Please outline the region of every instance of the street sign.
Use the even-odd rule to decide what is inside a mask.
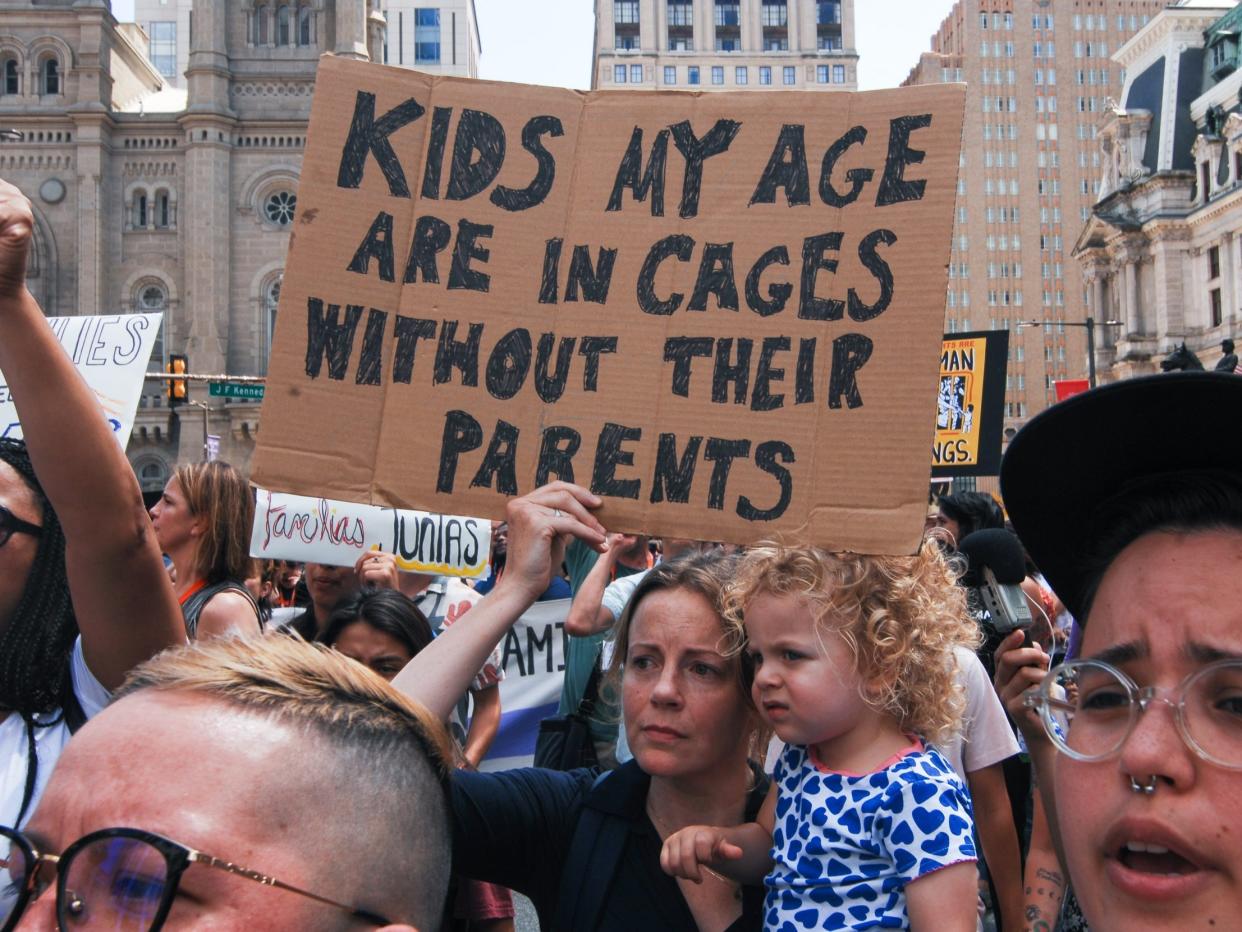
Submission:
[[[265,387],[263,384],[234,382],[228,381],[211,381],[209,385],[209,394],[213,397],[256,399],[263,399]]]

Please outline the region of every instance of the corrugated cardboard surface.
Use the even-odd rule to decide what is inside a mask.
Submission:
[[[253,475],[266,488],[351,501],[499,518],[508,495],[534,488],[545,430],[569,427],[580,440],[571,462],[575,481],[599,489],[612,477],[601,518],[610,528],[743,543],[778,534],[838,549],[878,553],[911,552],[918,544],[924,516],[948,260],[965,93],[957,84],[854,94],[780,92],[726,94],[582,92],[446,78],[327,57],[321,63]],[[516,328],[528,331],[535,358],[543,333],[576,341],[564,393],[551,403],[536,392],[537,358],[514,393],[501,390],[514,357],[493,351]],[[379,145],[363,148],[361,179],[341,167],[361,91],[373,95],[375,121],[412,99],[423,113],[388,136],[400,172],[381,170]],[[878,314],[799,316],[805,239],[834,232],[841,236],[815,280],[815,297],[873,305],[881,297],[880,266],[892,271],[892,301]],[[457,132],[465,109],[487,113],[504,127],[505,160],[494,181],[464,200],[447,196],[483,157]],[[622,188],[618,209],[607,210],[624,157],[639,127],[644,171],[659,133],[684,123],[667,141],[662,215],[653,215],[654,190],[638,201],[634,186]],[[701,140],[723,120],[739,124],[727,150],[704,160],[697,212],[683,204],[686,130]],[[455,237],[434,259],[439,282],[403,280],[417,219],[441,220]],[[638,281],[652,245],[676,234],[694,240],[687,262],[671,256],[659,265],[651,287],[659,300],[685,296],[672,314],[647,313],[640,306]],[[456,322],[458,340],[481,323],[476,385],[466,385],[458,367],[436,382],[437,347],[447,322]],[[732,259],[738,309],[721,308],[721,288],[706,295],[704,310],[689,310],[708,243]],[[576,301],[566,299],[575,246],[583,246],[597,268],[602,247],[616,252],[605,300],[579,286]],[[555,160],[555,178],[545,199],[524,210],[505,210],[492,201],[495,186],[524,190],[535,176],[540,146]],[[831,208],[821,195],[821,171],[827,150],[853,127],[866,128],[865,141],[840,146],[830,185],[842,195],[851,191],[851,170],[872,171],[854,202]],[[725,399],[712,399],[718,341],[726,339],[735,364],[741,339],[753,341],[746,391],[727,381]],[[759,314],[747,296],[747,278],[759,257],[783,245],[789,264],[772,263],[759,278],[758,297],[768,301],[772,285],[793,285],[784,310]],[[870,347],[871,355],[856,373],[856,393],[829,393],[835,341]],[[667,339],[711,338],[711,357],[694,359],[685,398],[675,392]],[[331,305],[361,308],[348,355],[343,342],[307,351]],[[448,287],[462,222],[493,227],[489,235],[476,237],[472,287]],[[459,423],[478,423],[480,435],[463,444],[450,479],[442,448],[449,411]],[[373,235],[366,273],[355,258],[382,211],[391,217],[392,281],[383,280],[386,233]],[[599,355],[595,389],[587,391],[585,337],[615,337],[616,353]],[[434,325],[434,336],[416,342],[413,363],[396,364],[398,315],[407,334]],[[661,475],[695,467],[683,489],[656,478],[660,436],[677,451]],[[563,240],[553,303],[542,271],[551,239]],[[754,196],[772,161],[793,165],[767,201]],[[596,467],[598,440],[609,424],[617,437],[611,469]],[[438,185],[426,168],[436,163],[435,116],[448,121]],[[753,403],[760,369],[767,369],[768,396],[785,396],[777,408]],[[877,207],[888,163],[890,192],[904,179],[903,199]],[[814,368],[798,379],[800,346],[815,340]],[[924,115],[908,132],[904,150],[892,121]],[[556,117],[563,132],[537,134],[539,116]],[[807,186],[800,188],[798,138],[804,142]],[[873,244],[869,269],[859,247],[869,236]]]

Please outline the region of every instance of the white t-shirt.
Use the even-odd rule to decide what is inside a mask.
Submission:
[[[20,714],[10,713],[0,724],[0,824],[11,827],[20,809],[26,783],[29,761],[29,749],[26,725]],[[36,721],[57,721],[53,726],[34,729],[38,767],[33,795],[22,822],[27,822],[36,809],[54,767],[71,735],[58,711],[37,717]],[[80,635],[71,652],[70,667],[74,692],[87,719],[99,713],[110,701],[111,695],[97,680],[86,665]]]
[[[1018,753],[1020,749],[1001,702],[981,662],[973,651],[960,646],[955,651],[958,666],[957,681],[965,689],[966,707],[961,733],[937,746],[964,781],[968,774],[988,767]]]

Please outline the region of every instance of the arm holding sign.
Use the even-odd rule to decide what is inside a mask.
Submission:
[[[396,687],[440,717],[448,717],[457,698],[465,691],[504,633],[548,586],[554,568],[562,562],[566,539],[573,535],[600,549],[605,541],[604,529],[589,511],[602,503],[598,497],[576,485],[556,481],[508,503],[509,547],[505,574],[490,593],[471,610],[470,625],[452,625],[409,663],[393,682]]]
[[[29,203],[17,188],[0,180],[0,366],[17,399],[27,447],[39,479],[60,520],[67,543],[65,558],[68,580],[87,664],[102,686],[116,689],[129,669],[162,649],[185,642],[185,629],[133,471],[102,413],[95,397],[75,369],[25,285],[25,272],[34,222]]]

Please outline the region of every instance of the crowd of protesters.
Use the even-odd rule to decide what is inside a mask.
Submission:
[[[1117,382],[1039,415],[1010,442],[1001,474],[1004,509],[989,494],[961,492],[937,499],[919,552],[904,557],[830,553],[792,543],[754,540],[743,547],[609,532],[596,517],[600,498],[560,481],[513,500],[493,530],[491,568],[484,582],[400,572],[392,555],[367,552],[352,567],[251,560],[247,550],[254,507],[246,478],[222,462],[179,467],[148,515],[125,456],[24,284],[32,215],[20,191],[0,181],[0,366],[17,400],[25,441],[0,440],[0,908],[4,928],[514,929],[512,890],[530,898],[544,930],[979,929],[985,916],[1003,930],[1229,927],[1242,913],[1242,821],[1232,818],[1242,769],[1242,613],[1230,585],[1242,569],[1242,440],[1218,429],[1222,412],[1242,410],[1242,381],[1231,374],[1189,373]],[[560,717],[585,720],[584,737],[547,766],[480,772],[500,723],[501,639],[539,599],[571,599]],[[1006,534],[1023,558],[1015,586],[1030,622],[1011,632],[984,597],[971,543]]]

